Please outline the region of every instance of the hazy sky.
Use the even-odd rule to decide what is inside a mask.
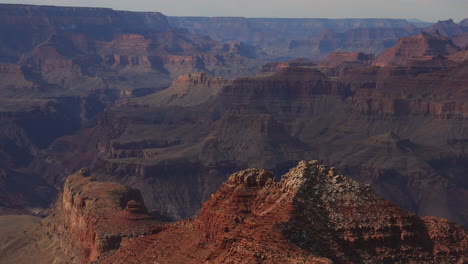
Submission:
[[[109,7],[120,10],[145,11],[158,11],[171,16],[235,16],[258,17],[299,17],[322,18],[417,18],[431,22],[452,18],[457,22],[468,16],[468,0],[231,0],[227,1],[219,0],[0,0],[1,3],[47,4],[52,5],[75,6],[90,6]]]

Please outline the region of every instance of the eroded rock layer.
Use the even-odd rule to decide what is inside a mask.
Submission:
[[[62,256],[62,263],[153,263],[464,263],[468,256],[468,235],[462,227],[447,220],[430,217],[420,218],[397,207],[375,194],[368,185],[360,184],[315,161],[307,162],[301,161],[298,166],[292,169],[277,182],[270,172],[260,169],[249,169],[232,174],[216,193],[205,203],[196,218],[169,224],[164,224],[149,220],[137,191],[112,183],[101,183],[92,180],[84,170],[70,177],[52,215],[45,219],[35,232],[24,234],[1,250],[1,263],[24,263],[31,256],[51,256],[51,252],[44,252],[47,241],[53,244],[60,240],[60,247],[55,249],[55,258]],[[47,263],[38,258],[34,263]],[[29,241],[32,235],[38,240]]]
[[[109,252],[119,248],[123,239],[127,237],[135,237],[147,235],[150,226],[156,223],[148,213],[140,194],[138,190],[129,188],[116,183],[106,182],[98,182],[92,177],[88,169],[82,169],[68,177],[63,189],[50,215],[41,222],[39,226],[26,236],[20,236],[8,243],[0,258],[0,263],[90,263],[97,260]]]
[[[431,60],[437,56],[446,56],[452,53],[459,51],[460,47],[456,46],[451,39],[443,35],[437,30],[433,34],[421,31],[420,35],[409,37],[399,39],[398,44],[382,53],[375,62],[375,65],[380,66],[387,66],[404,65],[413,60]]]
[[[89,157],[88,153],[97,153],[88,160],[101,179],[122,182],[142,190],[149,209],[160,211],[176,219],[196,215],[201,203],[209,198],[231,172],[251,167],[264,167],[280,175],[297,160],[317,158],[324,160],[349,174],[352,178],[372,185],[378,193],[407,210],[422,215],[429,215],[447,218],[466,225],[468,221],[466,217],[467,186],[464,171],[467,158],[464,150],[467,136],[465,126],[468,113],[466,92],[468,65],[460,59],[464,55],[455,49],[447,56],[431,56],[430,60],[416,58],[391,66],[372,66],[373,56],[356,53],[333,53],[329,59],[316,64],[306,60],[296,60],[280,63],[269,63],[260,69],[258,76],[224,80],[197,73],[180,76],[168,90],[147,96],[123,101],[97,117],[93,127],[74,136],[57,140],[53,145],[52,153],[59,159],[64,156]],[[451,46],[444,36],[435,42]],[[67,163],[69,171],[77,170],[76,164]],[[90,143],[73,148],[80,139]],[[408,49],[411,58],[419,52]]]
[[[0,4],[0,122],[1,126],[0,137],[0,179],[0,211],[11,210],[38,214],[50,205],[68,173],[65,169],[69,164],[62,165],[47,158],[48,154],[42,151],[56,138],[72,134],[84,126],[86,122],[111,104],[121,99],[147,95],[168,87],[181,74],[202,71],[208,74],[231,78],[236,76],[254,74],[263,60],[263,51],[238,41],[224,43],[169,26],[166,15],[156,12],[128,12],[102,8],[40,6]],[[81,167],[83,162],[92,159],[95,153],[90,152],[86,155],[66,161],[76,168]]]

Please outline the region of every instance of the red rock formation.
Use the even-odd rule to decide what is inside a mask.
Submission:
[[[31,256],[43,257],[52,254],[43,247],[46,242],[60,241],[60,249],[56,252],[80,263],[158,263],[254,263],[358,263],[394,262],[411,263],[464,263],[467,257],[468,235],[462,227],[446,220],[428,217],[419,218],[402,210],[373,193],[369,186],[362,185],[336,173],[335,169],[320,165],[316,162],[303,162],[283,176],[280,182],[276,182],[271,173],[258,169],[250,169],[234,173],[205,204],[197,217],[172,224],[147,226],[150,222],[137,191],[112,183],[100,183],[92,180],[86,171],[82,170],[69,178],[54,211],[35,232],[38,243],[34,249],[18,242],[6,246],[1,252],[11,254],[0,257],[2,263],[27,260]],[[31,233],[26,233],[16,241],[30,238]],[[20,255],[30,249],[29,254]]]
[[[82,169],[68,178],[54,208],[48,217],[42,220],[39,226],[12,240],[2,251],[0,263],[29,263],[33,262],[40,263],[93,263],[119,247],[123,239],[127,237],[135,237],[148,235],[149,226],[157,224],[147,212],[142,199],[138,190],[128,188],[119,184],[98,182],[92,177],[88,169]]]
[[[238,42],[221,43],[178,29],[169,28],[161,14],[121,12],[103,9],[17,7],[3,12],[9,13],[1,27],[3,31],[2,59],[9,61],[0,89],[2,96],[2,130],[0,134],[2,183],[9,183],[1,191],[3,205],[45,206],[32,203],[48,193],[52,186],[61,184],[66,170],[71,171],[84,165],[94,166],[102,179],[117,180],[141,189],[151,210],[158,209],[178,219],[195,215],[202,201],[208,199],[231,172],[252,166],[267,167],[278,173],[298,159],[320,158],[332,162],[349,171],[354,178],[373,184],[379,192],[400,205],[421,215],[438,215],[466,223],[466,182],[463,176],[466,162],[466,132],[463,128],[466,116],[466,65],[453,63],[443,58],[422,62],[411,62],[404,66],[378,69],[374,67],[357,67],[346,71],[326,72],[309,62],[269,64],[264,70],[275,75],[224,81],[202,75],[184,76],[167,91],[141,98],[126,100],[110,108],[74,136],[69,136],[86,121],[118,98],[146,94],[168,85],[180,72],[197,70],[229,76],[251,71],[257,50]],[[356,40],[362,37],[390,38],[399,32],[391,29],[380,34],[378,30],[358,30],[341,35]],[[391,132],[412,144],[395,140],[387,144],[375,143],[374,137]],[[325,33],[321,48],[337,40]],[[64,135],[70,135],[56,141],[47,151],[41,152],[53,139]],[[15,63],[22,54],[25,64],[20,66]],[[39,26],[21,30],[23,24]]]
[[[411,37],[405,37],[398,40],[398,44],[382,53],[375,61],[374,65],[379,66],[404,65],[412,61],[419,60],[431,60],[435,57],[440,55],[445,56],[460,50],[460,48],[454,44],[451,39],[441,35],[437,30],[434,34],[430,34],[422,31],[419,35]]]
[[[129,236],[142,236],[148,232],[148,225],[153,224],[152,217],[148,214],[138,190],[131,189],[115,183],[98,183],[91,177],[89,171],[82,169],[67,179],[62,193],[59,198],[55,207],[48,218],[43,222],[47,227],[52,240],[58,240],[66,255],[79,259],[81,263],[89,263],[97,260],[105,253],[118,248],[123,238]]]

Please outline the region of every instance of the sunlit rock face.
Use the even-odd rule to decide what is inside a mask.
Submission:
[[[37,263],[50,263],[50,260],[77,263],[176,263],[250,263],[254,262],[269,263],[368,263],[385,262],[408,263],[434,262],[441,263],[463,263],[467,255],[468,236],[462,227],[444,219],[429,217],[420,218],[397,207],[374,193],[368,185],[360,184],[315,161],[302,161],[277,181],[269,171],[261,169],[248,169],[234,173],[203,206],[198,216],[178,222],[165,224],[153,220],[147,213],[138,191],[115,183],[95,181],[87,170],[81,170],[68,178],[63,191],[52,214],[47,218],[33,232],[25,232],[12,243],[0,250],[2,263],[24,263],[31,258],[35,258]],[[53,251],[49,250],[48,245],[53,245]]]

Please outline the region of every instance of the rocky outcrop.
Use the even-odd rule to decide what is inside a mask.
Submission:
[[[460,227],[455,226],[451,223],[430,218],[419,218],[400,209],[376,195],[369,187],[357,183],[336,173],[334,169],[319,165],[315,162],[307,163],[303,162],[283,178],[280,184],[291,185],[292,178],[297,185],[296,193],[293,203],[294,209],[291,219],[283,226],[285,234],[292,242],[312,251],[316,251],[338,263],[358,263],[393,262],[416,263],[421,262],[462,263],[466,257],[466,253],[463,249],[468,241],[465,231]],[[434,220],[449,229],[456,228],[454,239],[460,241],[449,249],[439,251],[447,241],[443,238],[446,234],[436,235],[436,230],[430,229]],[[323,245],[322,241],[329,241],[327,245]],[[323,226],[322,222],[329,223]]]
[[[334,168],[329,168],[314,161],[301,161],[297,167],[293,168],[277,182],[269,171],[258,169],[249,169],[232,174],[220,188],[204,205],[196,218],[169,224],[163,224],[150,220],[138,191],[111,182],[96,182],[84,168],[68,178],[63,191],[52,214],[33,232],[27,231],[0,249],[0,262],[5,263],[26,263],[32,257],[36,257],[36,263],[50,263],[51,258],[57,261],[77,263],[150,263],[154,262],[213,263],[294,263],[374,263],[378,262],[419,263],[423,262],[452,263],[464,263],[467,257],[468,235],[462,227],[447,220],[429,217],[420,218],[404,211],[376,195],[368,185],[363,185],[338,174]],[[47,242],[60,246],[51,252],[45,246]]]
[[[68,250],[72,246],[71,251],[65,254],[79,258],[84,263],[95,261],[104,253],[118,248],[123,237],[144,235],[147,230],[144,222],[153,223],[148,220],[152,218],[147,212],[140,194],[138,190],[133,190],[118,184],[110,183],[95,183],[88,170],[81,170],[69,177],[64,186],[63,192],[60,196],[54,210],[46,221],[50,221],[49,227],[52,234],[59,234],[55,239],[59,240],[64,250]]]
[[[40,263],[63,263],[67,262],[78,263],[93,263],[110,252],[119,248],[122,240],[129,238],[148,235],[149,226],[156,223],[148,213],[138,190],[133,189],[114,183],[97,182],[87,169],[81,169],[73,175],[69,176],[57,201],[55,206],[48,217],[42,220],[40,224],[34,231],[26,233],[7,244],[6,252],[0,260],[1,263],[26,263],[30,260],[36,259]],[[26,250],[22,254],[20,250]]]
[[[375,61],[374,65],[380,66],[403,65],[416,60],[431,60],[435,57],[440,56],[446,56],[452,53],[455,53],[461,49],[453,43],[452,40],[442,35],[436,30],[433,34],[422,31],[419,35],[411,37],[405,37],[398,40],[398,44],[382,53]]]
[[[442,219],[430,218],[419,218],[400,209],[376,195],[370,188],[337,174],[335,170],[314,162],[301,162],[298,166],[292,169],[278,182],[266,170],[250,169],[233,174],[204,205],[199,215],[195,219],[169,225],[152,235],[128,240],[110,257],[102,259],[102,263],[171,262],[180,261],[186,263],[221,262],[249,263],[257,261],[264,263],[289,263],[300,260],[304,263],[364,263],[387,262],[417,263],[424,262],[453,263],[463,263],[467,255],[466,249],[468,236],[462,227]]]

